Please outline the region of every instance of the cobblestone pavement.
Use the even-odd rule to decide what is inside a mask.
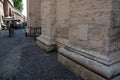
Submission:
[[[25,37],[24,34],[24,30],[16,30],[14,36],[10,38],[9,36],[8,38],[8,31],[2,31],[2,33],[0,37],[0,80],[82,80],[82,79],[78,77],[73,73],[67,69],[57,61],[57,52],[53,52],[50,54],[48,54],[46,53],[37,46],[36,45],[33,39],[29,37]]]

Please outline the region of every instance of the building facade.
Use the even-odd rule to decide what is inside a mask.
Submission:
[[[13,12],[14,16],[14,19],[22,21],[20,22],[23,23],[25,22],[25,16],[18,10],[14,8]]]
[[[1,29],[1,25],[3,22],[4,13],[3,6],[3,0],[0,0],[0,31]]]
[[[83,79],[88,80],[120,80],[120,34],[119,36],[120,30],[120,1],[118,0],[99,0],[101,1],[95,0],[35,0],[28,0],[28,25],[33,27],[36,26],[41,26],[42,30],[41,32],[42,34],[38,37],[37,38],[37,45],[48,52],[52,51],[56,49],[58,50],[58,61],[60,62],[75,73],[83,78]]]
[[[10,17],[14,17],[14,19],[18,19],[22,22],[26,21],[25,20],[25,16],[18,10],[14,7],[14,0],[4,0],[4,7],[5,17],[12,16]]]
[[[13,4],[13,0],[4,0],[4,7],[5,17],[12,16],[14,16],[13,11],[14,5]]]

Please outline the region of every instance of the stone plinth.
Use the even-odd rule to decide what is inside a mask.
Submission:
[[[70,3],[70,21],[69,36],[68,43],[66,43],[63,45],[65,46],[58,49],[59,54],[58,56],[58,60],[68,68],[84,79],[87,80],[120,80],[120,49],[120,41],[119,37],[120,29],[120,22],[119,24],[120,18],[120,1],[116,0],[99,0],[101,1],[95,0],[71,0]]]
[[[51,39],[50,38],[50,37],[42,35],[38,37],[37,36],[37,41],[36,41],[38,46],[43,49],[47,52],[50,52],[56,49],[56,43]]]

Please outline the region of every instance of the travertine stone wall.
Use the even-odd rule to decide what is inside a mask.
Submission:
[[[56,0],[41,0],[41,25],[42,29],[41,33],[42,33],[37,39],[37,44],[42,48],[48,52],[49,52],[55,49],[56,47],[55,39],[56,37]]]
[[[41,0],[33,0],[35,1],[31,0],[29,0],[27,1],[29,5],[27,6],[28,10],[28,14],[27,12],[28,16],[28,27],[40,27],[41,26],[40,21],[41,23],[41,15],[40,17],[41,11],[41,6],[40,8],[41,4]]]
[[[56,21],[56,0],[41,0],[41,21],[42,31],[42,35],[44,35],[52,38],[55,37],[55,33]]]
[[[120,23],[120,1],[118,0],[42,0],[40,1],[31,3],[29,4],[34,4],[32,5],[36,6],[29,9],[30,14],[29,18],[30,18],[31,25],[36,25],[40,24],[42,28],[42,34],[38,37],[37,38],[37,44],[42,48],[48,52],[54,50],[57,44],[57,46],[59,54],[58,55],[58,61],[65,65],[67,67],[78,75],[85,79],[86,80],[120,80],[120,57],[119,59],[120,53]],[[41,22],[35,24],[36,20],[37,21]],[[39,3],[41,5],[38,7]],[[37,9],[39,9],[37,14]]]
[[[89,49],[103,53],[103,52],[107,51],[108,45],[108,37],[107,32],[108,34],[108,28],[110,27],[111,21],[111,12],[112,6],[111,4],[112,0],[99,0],[101,1],[95,0],[79,0],[81,1],[75,0],[71,0],[71,20],[70,24],[71,22],[70,32],[69,32],[70,34],[69,39],[71,43],[72,44],[76,46],[79,46],[81,48]]]
[[[87,80],[118,80],[120,79],[119,75],[120,71],[120,57],[119,59],[120,53],[120,37],[119,39],[120,27],[120,1],[118,0],[70,0],[70,18],[69,37],[69,43],[63,48],[59,48],[58,52],[59,50],[58,60],[67,67],[74,72],[82,77]],[[79,67],[84,66],[87,68],[83,70]],[[79,66],[74,67],[71,65],[75,64]],[[91,74],[90,76],[85,76],[88,75],[89,75],[89,70]]]
[[[113,4],[112,2],[113,6],[112,14],[111,17],[112,15],[111,22],[111,27],[109,33],[109,39],[110,43],[109,46],[109,50],[110,52],[114,52],[120,49],[120,1],[118,0],[113,0]]]
[[[68,39],[69,30],[70,22],[70,0],[57,0],[57,37],[61,38]]]
[[[120,54],[120,1],[118,0],[113,0],[112,4],[111,19],[111,25],[108,32],[109,41],[108,50],[108,55],[111,61],[115,62],[120,61],[120,56],[119,58]]]
[[[57,9],[56,13],[57,17],[56,16],[57,20],[57,23],[56,34],[57,32],[56,37],[56,41],[58,49],[60,47],[65,47],[65,44],[69,42],[68,40],[69,36],[70,21],[70,0],[57,0]]]

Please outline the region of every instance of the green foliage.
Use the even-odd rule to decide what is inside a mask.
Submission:
[[[14,0],[14,7],[21,11],[21,13],[23,9],[23,5],[22,0]]]

